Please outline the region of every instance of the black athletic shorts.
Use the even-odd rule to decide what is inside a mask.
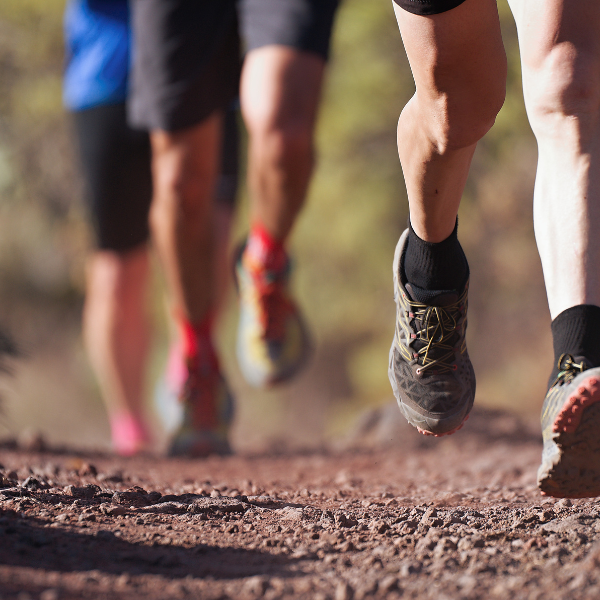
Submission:
[[[126,108],[123,104],[105,105],[74,112],[73,116],[78,139],[82,166],[91,218],[99,249],[123,252],[134,248],[147,241],[149,236],[148,215],[152,195],[151,152],[149,137],[146,132],[133,130],[126,124]]]
[[[132,20],[134,48],[129,94],[129,119],[132,126],[148,129],[176,130],[198,124],[216,110],[225,107],[239,94],[240,51],[235,0],[132,0]]]
[[[453,9],[461,4],[466,0],[393,0],[397,5],[409,12],[420,15],[429,15],[438,14]]]
[[[288,46],[303,51],[314,53],[327,60],[329,53],[331,35],[335,13],[340,0],[239,0],[238,4],[241,34],[246,51],[273,44]]]
[[[239,0],[236,13],[236,0],[133,0],[133,22],[135,46],[130,97],[130,122],[136,127],[172,131],[198,124],[218,108],[223,108],[237,95],[241,62],[240,51],[242,39],[245,50],[252,50],[270,44],[286,45],[327,58],[334,16],[339,0]]]
[[[89,211],[98,249],[125,252],[147,242],[149,236],[148,215],[152,196],[151,151],[148,132],[131,129],[127,124],[125,104],[114,104],[74,112],[73,117],[78,140]],[[239,160],[239,129],[237,119],[239,108],[236,101],[227,110],[224,117],[221,168],[214,200],[223,205],[233,207],[237,196]]]

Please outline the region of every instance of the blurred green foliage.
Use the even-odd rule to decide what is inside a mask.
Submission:
[[[387,402],[392,397],[387,378],[388,351],[395,323],[390,265],[396,240],[406,224],[407,202],[396,150],[395,130],[398,114],[415,89],[389,1],[344,0],[339,12],[317,134],[318,162],[307,206],[297,225],[292,244],[297,263],[295,286],[318,342],[316,362],[295,386],[265,395],[246,389],[236,373],[232,349],[234,316],[230,316],[223,337],[226,363],[242,401],[242,418],[259,430],[265,424],[255,415],[257,406],[288,422],[289,428],[319,437],[341,429],[361,408]],[[0,318],[35,351],[60,347],[67,363],[82,352],[77,331],[83,292],[83,260],[89,248],[89,234],[81,204],[81,185],[69,122],[62,107],[60,90],[63,55],[61,19],[65,0],[2,0],[0,7]],[[478,402],[534,411],[540,404],[550,358],[547,311],[540,267],[532,234],[531,201],[536,155],[522,100],[517,36],[506,0],[498,1],[509,64],[508,97],[494,127],[478,148],[460,214],[460,237],[471,263],[472,283],[469,345],[478,376]],[[31,407],[38,401],[39,388],[32,388]],[[528,364],[528,379],[523,379],[523,364]],[[88,381],[89,372],[73,375]]]

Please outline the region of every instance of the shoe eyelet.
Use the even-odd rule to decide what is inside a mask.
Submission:
[[[453,371],[455,371],[459,368],[458,367],[455,363],[455,365],[453,365]]]
[[[416,370],[416,374],[419,375],[421,374],[421,368],[417,368]]]

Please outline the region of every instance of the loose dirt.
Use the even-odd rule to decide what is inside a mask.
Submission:
[[[442,440],[421,437],[389,411],[370,416],[345,447],[308,452],[251,454],[204,460],[176,460],[147,456],[127,460],[99,454],[83,454],[63,449],[26,451],[7,441],[0,449],[0,598],[54,600],[88,598],[207,599],[304,598],[314,600],[359,600],[365,598],[481,599],[498,598],[600,598],[600,505],[594,500],[558,500],[541,497],[534,484],[542,444],[536,427],[524,425],[511,415],[479,410],[461,432]]]

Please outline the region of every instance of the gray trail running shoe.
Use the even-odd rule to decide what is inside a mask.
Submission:
[[[475,392],[475,375],[467,351],[465,341],[468,282],[462,294],[450,293],[441,294],[425,304],[413,300],[410,294],[410,284],[404,285],[401,279],[401,263],[408,239],[408,229],[402,235],[396,247],[393,266],[394,290],[396,306],[396,329],[389,356],[389,378],[400,409],[410,423],[425,435],[441,436],[453,433],[462,427],[468,416],[473,404]]]
[[[543,443],[542,463],[538,471],[538,485],[543,495],[574,498],[600,496],[600,367],[588,368],[583,358],[564,354],[558,361],[559,373],[549,389],[544,401],[541,416]]]

